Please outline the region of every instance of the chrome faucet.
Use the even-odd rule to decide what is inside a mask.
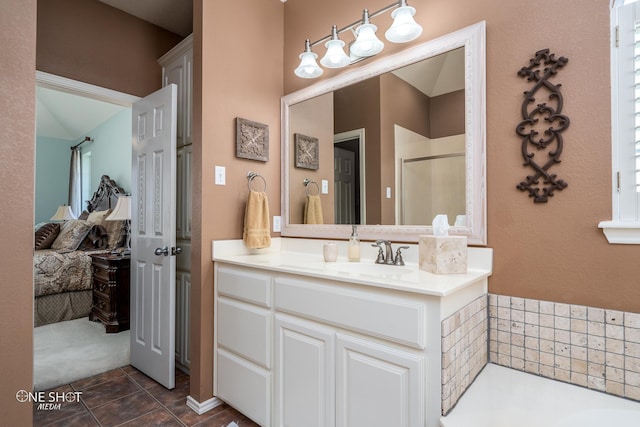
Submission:
[[[402,258],[401,250],[410,248],[407,246],[402,246],[398,248],[394,259],[392,244],[391,245],[391,241],[379,239],[371,246],[379,248],[378,254],[375,263],[377,264],[400,265],[404,265],[404,262]],[[385,247],[384,252],[382,247],[383,243]]]

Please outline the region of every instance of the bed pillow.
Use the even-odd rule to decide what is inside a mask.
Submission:
[[[120,247],[124,245],[125,241],[125,221],[121,220],[116,220],[114,221],[105,221],[102,226],[106,229],[108,237],[107,242],[107,249],[112,250]]]
[[[60,228],[60,232],[51,246],[52,249],[61,250],[76,250],[82,242],[94,224],[85,220],[71,220],[65,222]]]
[[[86,251],[100,249],[106,249],[107,247],[108,236],[105,228],[101,225],[93,224],[86,236],[81,243],[77,249],[77,250],[82,251]]]
[[[46,223],[35,232],[34,250],[48,249],[56,239],[60,231],[60,226],[56,223]]]
[[[83,210],[79,217],[76,219],[84,220],[88,219],[89,215],[89,212],[85,210]]]
[[[88,221],[98,225],[104,225],[107,216],[112,212],[111,209],[107,209],[109,210],[98,211],[94,211],[89,214],[87,220]]]

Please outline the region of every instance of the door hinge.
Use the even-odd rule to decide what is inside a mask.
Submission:
[[[615,30],[615,47],[619,47],[619,37],[620,29],[619,25],[616,25]]]
[[[621,175],[619,171],[616,173],[617,185],[617,192],[620,193],[621,191]]]

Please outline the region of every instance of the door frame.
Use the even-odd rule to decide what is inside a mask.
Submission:
[[[86,83],[60,76],[36,70],[36,85],[86,97],[92,99],[110,103],[126,107],[131,107],[134,102],[138,101],[140,97],[98,86]]]

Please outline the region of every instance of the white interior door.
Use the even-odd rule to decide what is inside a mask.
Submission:
[[[131,314],[131,364],[169,389],[175,388],[175,280],[176,260],[175,255],[176,233],[176,138],[177,116],[177,85],[171,84],[135,103],[132,108],[133,119],[132,124],[133,143],[132,162],[132,195]]]

